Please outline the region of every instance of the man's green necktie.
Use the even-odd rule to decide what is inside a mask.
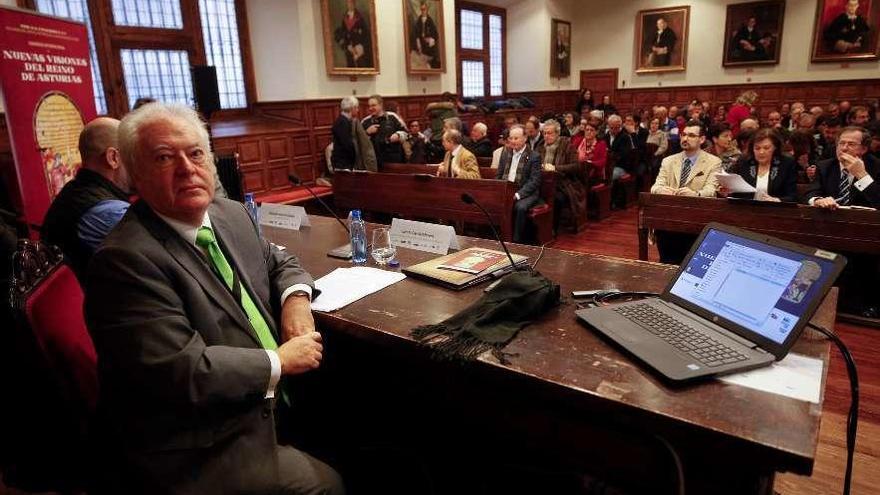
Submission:
[[[217,271],[222,277],[228,288],[233,289],[234,278],[232,269],[222,252],[211,228],[202,226],[197,233],[196,244],[206,250],[212,263]],[[241,304],[264,349],[271,350],[276,350],[278,345],[268,325],[247,291],[239,281],[240,291],[233,290],[233,293],[240,292],[241,296]]]

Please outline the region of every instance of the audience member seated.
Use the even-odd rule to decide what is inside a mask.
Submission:
[[[836,139],[841,127],[840,119],[834,118],[824,120],[824,126],[822,129],[820,138],[817,143],[817,148],[820,160],[825,160],[830,159],[836,156],[836,147],[835,145]]]
[[[465,147],[474,154],[477,158],[487,158],[492,157],[492,152],[494,147],[487,135],[488,130],[486,124],[478,122],[472,126],[470,134],[470,143],[465,143]]]
[[[515,194],[513,241],[522,243],[526,241],[526,231],[529,210],[541,200],[540,195],[542,176],[541,158],[539,154],[526,146],[525,130],[522,125],[516,124],[509,130],[508,146],[504,147],[500,155],[496,179],[512,182],[517,185],[518,190]]]
[[[818,157],[814,138],[810,133],[801,131],[795,131],[790,133],[786,146],[794,160],[797,166],[798,176],[798,183],[803,184],[811,183],[816,178],[816,165],[818,162]]]
[[[410,124],[408,137],[403,143],[403,147],[405,158],[408,163],[427,163],[427,146],[428,138],[421,131],[421,123],[417,120],[413,120]]]
[[[797,171],[795,162],[793,158],[782,153],[782,142],[778,132],[769,128],[759,130],[752,135],[750,147],[753,153],[743,156],[730,168],[729,173],[740,175],[747,183],[756,188],[756,192],[748,194],[733,194],[733,196],[742,197],[764,201],[787,202],[797,202]],[[718,195],[727,196],[730,192],[720,186]]]
[[[444,123],[447,118],[459,116],[456,109],[456,104],[458,100],[457,95],[446,91],[442,95],[442,101],[429,103],[426,108],[426,114],[430,122],[430,128],[424,132],[429,138],[427,158],[428,162],[436,162],[442,159],[444,152],[442,145],[442,135],[444,131]]]
[[[648,130],[641,127],[640,125],[640,116],[633,114],[627,114],[624,118],[623,122],[624,128],[630,135],[636,149],[639,153],[639,157],[644,157],[645,144],[647,144]]]
[[[718,182],[716,175],[721,170],[721,159],[700,149],[705,139],[705,132],[700,122],[688,122],[681,136],[682,152],[666,157],[663,161],[651,193],[687,196],[715,197]],[[655,234],[661,263],[680,264],[695,239],[694,235],[662,231],[656,231]]]
[[[575,108],[576,115],[579,116],[594,109],[594,102],[591,90],[585,87],[582,92],[578,101]]]
[[[660,128],[660,118],[654,117],[649,121],[648,135],[646,139],[646,144],[653,144],[657,146],[657,149],[654,154],[654,157],[658,158],[662,158],[668,150],[668,140],[667,133]]]
[[[560,216],[560,209],[569,209],[576,230],[577,226],[586,224],[587,188],[586,167],[579,163],[576,149],[572,146],[569,138],[561,135],[561,125],[554,119],[545,121],[542,129],[543,139],[535,151],[540,155],[544,172],[556,173],[556,185],[554,219],[554,231],[558,231]]]
[[[437,172],[437,176],[467,179],[480,179],[481,175],[476,157],[462,145],[462,135],[458,130],[450,129],[444,132],[442,143],[446,153],[443,161],[438,168]]]
[[[849,126],[853,126],[866,127],[868,124],[870,119],[869,116],[869,112],[867,108],[863,106],[856,106],[851,109],[847,115],[847,122]]]
[[[612,173],[612,181],[618,181],[625,173],[637,174],[636,165],[633,161],[635,146],[629,134],[623,130],[623,122],[620,116],[616,115],[612,115],[607,119],[608,131],[605,139],[608,151],[608,159],[611,160],[614,166]]]
[[[567,137],[571,137],[576,135],[580,131],[579,124],[580,118],[571,112],[567,112],[563,114],[562,136]]]
[[[606,180],[605,174],[607,158],[607,146],[605,141],[597,137],[598,131],[596,126],[589,121],[584,128],[584,138],[578,146],[577,150],[578,156],[578,161],[585,166],[588,179],[588,184],[591,186]]]
[[[384,109],[382,96],[372,95],[368,100],[368,108],[370,115],[362,120],[361,124],[371,139],[379,166],[385,163],[404,163],[404,156],[402,144],[408,137],[405,123],[397,114]]]
[[[873,156],[866,154],[870,140],[870,135],[865,129],[857,127],[847,127],[841,130],[837,140],[836,157],[818,162],[816,180],[804,196],[807,204],[818,207],[833,209],[843,206],[853,205],[880,208],[880,184],[875,182],[874,177],[880,178],[880,164]]]
[[[739,158],[742,154],[736,142],[733,138],[732,132],[728,123],[723,122],[718,124],[713,124],[709,129],[708,137],[712,144],[712,147],[710,152],[721,159],[721,166],[724,171],[728,171]]]
[[[83,285],[87,266],[94,252],[120,220],[129,208],[129,198],[131,191],[129,175],[119,160],[117,138],[118,120],[101,116],[88,123],[80,133],[78,146],[83,165],[73,180],[66,184],[52,203],[44,219],[41,234],[43,241],[60,247],[68,263],[79,281]]]
[[[758,121],[752,118],[747,118],[740,123],[740,132],[753,131],[751,132],[757,131],[760,127]]]
[[[360,109],[358,99],[352,95],[342,99],[340,105],[341,112],[332,126],[332,142],[333,146],[331,156],[332,167],[336,170],[366,170],[374,172],[378,171],[375,152],[371,141],[364,129],[359,118]]]
[[[618,113],[617,109],[611,102],[610,95],[604,95],[600,104],[595,107],[595,109],[601,111],[605,119],[610,116]]]
[[[305,453],[277,442],[275,420],[276,386],[281,375],[302,374],[319,366],[322,353],[321,336],[316,330],[310,307],[315,284],[295,257],[262,239],[241,203],[214,198],[213,163],[206,126],[191,108],[153,103],[125,116],[119,128],[120,157],[141,197],[94,255],[87,276],[85,317],[98,354],[100,390],[97,421],[102,493],[344,493],[342,481],[332,468]]]
[[[749,154],[749,145],[752,134],[755,132],[751,130],[742,130],[736,137],[736,142],[738,148],[742,154]]]
[[[579,123],[578,130],[576,134],[572,136],[569,136],[570,143],[573,148],[577,149],[581,142],[584,138],[584,128],[589,121],[589,118],[580,118]]]
[[[539,127],[539,124],[531,120],[527,120],[524,126],[526,132],[527,144],[532,150],[537,150],[540,145],[543,144],[543,137]]]

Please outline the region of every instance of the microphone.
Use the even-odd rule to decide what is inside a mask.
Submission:
[[[519,269],[513,259],[511,254],[503,240],[496,229],[489,214],[476,200],[473,196],[466,192],[461,194],[461,199],[464,203],[475,206],[485,215],[491,229],[495,238],[501,245],[507,255],[510,262],[510,270],[515,271]]]
[[[345,230],[350,235],[349,227],[340,219],[333,209],[328,206],[319,196],[294,173],[290,173],[288,176],[289,181],[294,185],[299,186],[303,186],[320,204]],[[333,249],[327,253],[327,256],[344,259],[350,259],[352,255],[350,243]]]

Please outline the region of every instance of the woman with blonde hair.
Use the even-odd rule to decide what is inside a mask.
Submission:
[[[751,117],[752,113],[752,108],[758,98],[758,94],[754,91],[750,90],[744,92],[737,98],[735,103],[729,110],[727,114],[726,121],[730,126],[734,138],[740,133],[740,125],[742,121]]]

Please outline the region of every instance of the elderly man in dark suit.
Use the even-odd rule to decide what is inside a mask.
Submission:
[[[870,155],[866,154],[870,140],[870,135],[865,129],[858,127],[847,127],[841,130],[837,140],[836,157],[817,163],[817,179],[805,194],[806,201],[813,206],[832,209],[852,205],[880,208],[880,185],[875,180],[880,178],[880,164]]]
[[[140,196],[93,257],[88,274],[85,308],[87,322],[99,356],[100,393],[98,410],[103,459],[103,484],[108,493],[180,494],[229,493],[343,493],[341,480],[329,466],[292,447],[277,444],[274,407],[280,376],[303,373],[319,366],[323,348],[310,311],[310,298],[316,294],[311,276],[301,268],[297,259],[265,241],[241,204],[213,197],[213,165],[207,132],[195,112],[183,106],[147,105],[125,117],[119,128],[120,155]]]
[[[508,136],[508,145],[501,153],[496,179],[514,182],[519,188],[515,195],[515,211],[513,241],[518,242],[525,242],[525,236],[529,210],[541,200],[540,196],[542,175],[540,154],[526,146],[525,128],[521,125],[515,124],[510,129]]]

